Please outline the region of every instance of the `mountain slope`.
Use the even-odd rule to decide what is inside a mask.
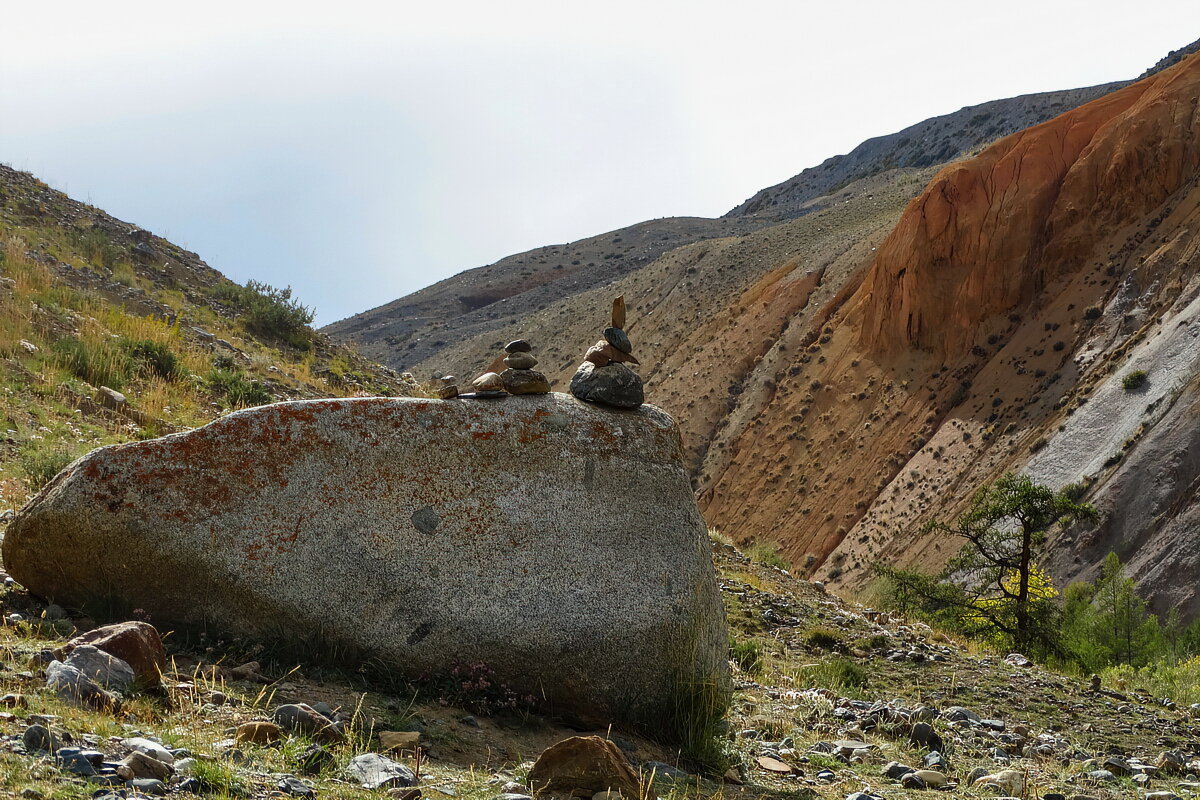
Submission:
[[[555,303],[640,270],[673,249],[709,239],[743,235],[827,207],[826,198],[854,182],[897,169],[919,170],[944,164],[992,140],[1037,123],[1124,86],[1126,81],[1092,87],[1029,95],[994,101],[927,120],[888,136],[868,140],[844,156],[836,156],[776,186],[764,189],[720,219],[670,218],[648,221],[569,244],[553,245],[510,256],[491,265],[466,271],[405,297],[326,326],[323,330],[336,340],[354,343],[361,353],[398,369],[410,369],[425,361],[445,362],[448,370],[461,371],[450,357],[440,357],[443,349],[467,338],[495,331],[506,322],[524,318]]]
[[[97,445],[173,432],[205,423],[229,408],[266,402],[360,392],[408,395],[416,389],[412,381],[374,364],[306,327],[303,310],[279,293],[272,298],[230,282],[195,255],[157,236],[69,198],[28,175],[0,165],[0,389],[4,391],[3,421],[6,434],[0,441],[0,512],[19,506],[35,488],[74,457]],[[102,387],[121,392],[124,398],[102,391]]]
[[[491,331],[508,321],[529,314],[559,300],[618,279],[649,264],[668,251],[698,241],[748,232],[764,224],[751,220],[717,220],[698,218],[669,218],[642,223],[569,244],[548,246],[504,258],[497,263],[458,274],[403,298],[326,326],[323,330],[336,341],[353,342],[361,353],[402,370],[438,354],[445,346],[466,337]]]
[[[943,164],[992,141],[1040,123],[1056,115],[1128,85],[1127,80],[1084,88],[1025,95],[969,106],[952,113],[928,119],[892,134],[867,140],[845,155],[834,156],[817,166],[806,169],[784,182],[761,190],[728,213],[727,217],[766,215],[782,219],[795,215],[804,203],[837,190],[857,179],[895,168],[922,168]]]
[[[828,368],[798,378],[829,381],[841,391],[874,378],[884,387],[853,410],[830,403],[827,425],[857,431],[855,448],[825,444],[842,457],[819,477],[837,486],[867,472],[887,482],[822,496],[831,515],[786,538],[791,556],[814,551],[824,562],[823,574],[862,582],[869,559],[936,562],[945,543],[918,535],[921,521],[953,512],[973,488],[1003,468],[1019,467],[1037,450],[1029,471],[1054,485],[1084,481],[1099,505],[1112,511],[1130,482],[1109,484],[1112,466],[1124,459],[1140,460],[1138,440],[1163,421],[1159,415],[1179,402],[1187,409],[1200,363],[1190,330],[1200,305],[1193,302],[1200,285],[1198,250],[1200,189],[1200,57],[1193,56],[1169,70],[994,145],[976,158],[944,169],[908,209],[871,264],[861,286],[831,318],[836,332],[826,348]],[[1151,539],[1135,550],[1136,574],[1160,609],[1176,603],[1195,611],[1195,589],[1179,591],[1152,576],[1185,574],[1194,544],[1175,541],[1168,553],[1161,538],[1182,527],[1166,523],[1188,512],[1191,476],[1183,470],[1164,477],[1175,487],[1143,502],[1152,519],[1132,524],[1110,514],[1100,531],[1079,533],[1096,544],[1089,551],[1064,538],[1057,558],[1061,580],[1088,573],[1110,545],[1126,543],[1137,529]],[[758,465],[750,458],[726,471],[714,495],[751,504],[757,497]],[[1135,392],[1121,386],[1123,375],[1140,368],[1151,374],[1148,388]],[[888,435],[866,435],[864,419],[888,420]],[[758,513],[754,528],[772,527],[786,511]],[[1159,553],[1154,568],[1137,557],[1145,548]],[[711,505],[714,518],[728,518],[733,508]],[[763,410],[766,421],[786,413],[786,399],[782,408]],[[1164,429],[1158,435],[1171,442],[1186,441]]]

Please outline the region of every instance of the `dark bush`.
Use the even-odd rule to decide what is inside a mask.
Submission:
[[[206,381],[209,391],[218,396],[224,398],[230,407],[246,407],[266,404],[271,402],[272,398],[268,391],[259,382],[246,379],[240,372],[223,370],[213,370],[207,377]]]
[[[179,377],[182,372],[182,368],[178,357],[168,345],[150,340],[141,340],[126,344],[128,353],[143,373],[150,373],[169,380]]]
[[[311,345],[312,333],[310,326],[314,318],[314,310],[293,298],[291,287],[279,289],[264,283],[251,280],[244,287],[231,282],[218,284],[212,291],[215,298],[232,306],[239,312],[239,316],[248,331],[306,350]]]

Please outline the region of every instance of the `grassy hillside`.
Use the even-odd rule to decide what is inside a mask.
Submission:
[[[239,287],[186,250],[54,191],[31,176],[0,166],[0,389],[3,393],[0,447],[0,512],[16,507],[74,457],[103,444],[156,436],[200,425],[234,408],[282,400],[349,394],[409,394],[416,388],[412,381],[363,359],[347,347],[334,345],[310,328],[311,313],[288,293],[261,286]],[[125,403],[101,391],[101,386],[123,394]]]

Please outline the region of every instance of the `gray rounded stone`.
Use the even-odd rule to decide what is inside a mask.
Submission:
[[[84,777],[95,775],[97,771],[91,760],[78,748],[60,748],[56,753],[56,758],[63,770]]]
[[[345,771],[349,777],[363,787],[371,789],[407,787],[415,786],[418,782],[415,773],[407,767],[379,754],[367,753],[354,757],[348,764]]]
[[[523,339],[517,339],[506,344],[504,348],[507,353],[526,353],[531,352],[532,348],[529,342]]]
[[[106,594],[125,607],[142,608],[163,624],[207,624],[226,633],[314,651],[314,633],[411,677],[444,672],[461,663],[487,663],[500,682],[586,721],[640,724],[665,737],[681,731],[663,728],[689,686],[711,686],[711,702],[719,708],[728,691],[727,634],[705,528],[691,489],[677,426],[666,413],[647,405],[621,415],[553,392],[511,397],[503,403],[447,403],[421,398],[350,398],[281,403],[236,412],[188,433],[98,449],[82,458],[10,523],[3,541],[4,567],[30,591],[79,608]],[[512,487],[536,487],[537,501]]]
[[[89,644],[82,644],[74,647],[64,663],[78,670],[94,682],[108,690],[124,692],[131,688],[135,681],[135,674],[133,669],[127,662]]]
[[[515,370],[531,370],[538,364],[538,360],[530,354],[521,352],[523,353],[514,353],[502,359],[506,367]]]
[[[580,400],[607,405],[619,408],[636,408],[644,403],[644,390],[641,378],[623,363],[612,363],[600,368],[590,362],[584,362],[574,376],[570,385],[571,393]]]
[[[58,740],[47,727],[39,724],[29,726],[23,733],[22,741],[28,753],[43,752],[49,752],[58,749]]]
[[[278,790],[288,795],[305,798],[317,798],[317,792],[315,787],[292,776],[284,776],[279,779],[277,786]]]
[[[144,793],[156,796],[166,796],[168,793],[168,787],[163,781],[151,778],[140,778],[129,781],[127,785],[131,788]]]

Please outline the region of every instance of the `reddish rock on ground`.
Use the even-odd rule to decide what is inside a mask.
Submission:
[[[535,794],[578,795],[589,797],[599,792],[610,791],[618,792],[631,800],[653,798],[653,794],[645,787],[619,747],[611,741],[597,736],[568,738],[550,747],[541,754],[530,771],[527,782]]]
[[[142,686],[155,687],[161,684],[161,674],[166,670],[167,661],[161,638],[154,626],[144,622],[131,621],[101,627],[82,634],[70,640],[62,649],[64,657],[80,645],[91,645],[126,662],[133,668],[137,680]]]

